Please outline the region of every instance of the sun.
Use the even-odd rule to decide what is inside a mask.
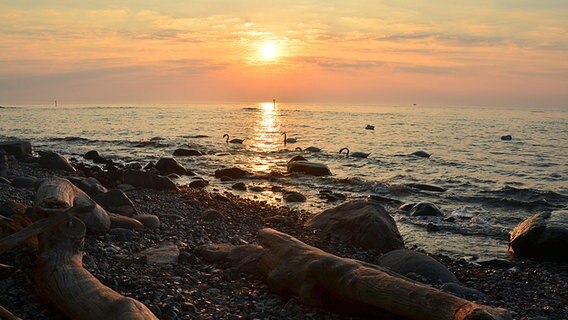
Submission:
[[[278,50],[277,45],[275,42],[271,41],[265,41],[261,46],[261,53],[262,59],[268,61],[275,60],[278,56]]]

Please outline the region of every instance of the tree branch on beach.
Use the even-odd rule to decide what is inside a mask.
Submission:
[[[281,293],[290,292],[297,296],[305,303],[316,306],[359,306],[374,312],[386,312],[411,319],[416,319],[493,320],[512,319],[508,310],[478,304],[412,281],[384,268],[356,260],[338,257],[304,243],[288,235],[266,227],[259,232],[260,245],[244,245],[240,246],[222,245],[206,245],[198,248],[199,254],[206,260],[227,262],[242,271],[255,274],[265,278],[268,285],[274,290]]]

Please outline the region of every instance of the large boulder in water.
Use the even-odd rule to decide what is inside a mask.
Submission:
[[[523,221],[514,228],[510,233],[509,250],[515,257],[543,259],[568,262],[568,256],[565,249],[568,248],[568,209],[558,211],[536,214]]]
[[[157,175],[149,172],[134,170],[125,170],[123,174],[123,183],[138,187],[154,189],[178,189],[174,182],[167,177]]]
[[[453,282],[458,282],[458,281],[454,274],[448,270],[445,266],[430,256],[415,251],[404,249],[400,249],[391,251],[381,256],[378,263],[379,265],[406,277],[430,284]]]
[[[444,216],[443,212],[435,205],[431,203],[427,202],[422,202],[415,204],[410,210],[409,214],[412,216]]]
[[[404,249],[404,242],[397,228],[396,223],[386,210],[379,204],[373,201],[361,200],[354,200],[324,211],[309,220],[305,225],[313,229],[319,229],[324,233],[336,236],[343,240],[353,245],[367,249],[372,249],[382,253],[397,249]]]
[[[176,149],[173,153],[174,156],[199,156],[203,155],[203,153],[197,150],[178,148],[180,149]]]
[[[54,152],[48,152],[40,157],[39,162],[40,167],[57,170],[69,171],[70,172],[75,173],[76,169],[72,166],[66,158]]]
[[[0,150],[4,150],[7,155],[12,155],[19,159],[23,159],[31,156],[32,152],[32,147],[30,141],[7,141],[3,142],[0,142]]]
[[[324,164],[306,161],[292,161],[288,163],[287,168],[288,172],[298,172],[303,173],[314,176],[322,176],[331,175],[330,169]]]
[[[243,178],[244,177],[249,174],[248,172],[239,168],[234,167],[232,168],[219,169],[215,171],[215,176],[216,178],[229,177],[235,179]]]
[[[180,175],[184,175],[188,174],[191,175],[195,175],[190,171],[185,168],[178,162],[175,159],[171,158],[160,158],[154,167],[161,173],[159,174],[168,175],[174,173]]]

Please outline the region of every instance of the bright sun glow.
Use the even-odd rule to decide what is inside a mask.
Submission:
[[[277,55],[278,55],[276,42],[268,41],[262,44],[261,51],[262,58],[265,60],[272,60],[276,59]]]

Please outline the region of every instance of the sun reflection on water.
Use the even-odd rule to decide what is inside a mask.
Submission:
[[[259,103],[257,117],[255,124],[253,135],[251,139],[251,147],[256,154],[251,160],[249,164],[251,169],[256,172],[269,172],[275,165],[277,159],[269,154],[281,148],[280,133],[280,122],[278,118],[278,105],[273,102],[262,102],[264,103]]]

